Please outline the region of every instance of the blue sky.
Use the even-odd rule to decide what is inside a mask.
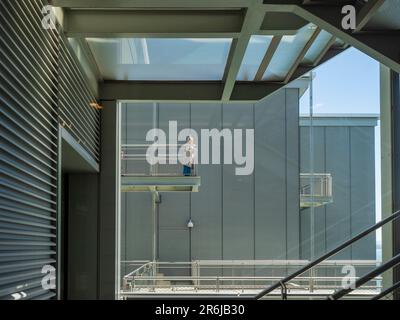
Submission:
[[[314,83],[314,113],[379,113],[379,63],[352,47],[315,70],[316,76]],[[308,91],[301,100],[300,109],[302,113],[307,113],[308,109]]]

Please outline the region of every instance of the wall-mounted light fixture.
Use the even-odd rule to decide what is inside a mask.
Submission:
[[[104,107],[95,102],[91,103],[90,102],[90,106],[95,109],[98,110],[104,109],[102,108]]]

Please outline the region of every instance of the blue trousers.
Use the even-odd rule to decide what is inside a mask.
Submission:
[[[183,168],[183,175],[186,176],[191,176],[191,174],[192,168],[189,166],[184,165]]]

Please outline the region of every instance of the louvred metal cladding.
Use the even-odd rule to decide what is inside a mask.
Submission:
[[[96,101],[65,37],[59,28],[46,30],[42,25],[43,16],[42,10],[48,3],[42,0],[2,0],[0,4],[0,299],[48,299],[56,297],[56,290],[42,286],[42,280],[47,274],[42,272],[45,265],[56,267],[57,255],[57,219],[59,160],[59,124],[64,126],[95,160],[99,160],[100,111],[90,106]]]

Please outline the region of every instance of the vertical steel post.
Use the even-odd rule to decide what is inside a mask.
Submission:
[[[311,192],[310,201],[311,199],[310,214],[310,260],[313,261],[315,257],[315,246],[314,242],[315,228],[315,216],[314,218],[315,210],[313,205],[314,201],[314,145],[313,122],[313,78],[315,73],[311,72],[310,75],[309,101],[310,123],[309,136],[310,158],[310,194]]]
[[[391,103],[392,111],[391,109],[392,119],[392,168],[393,210],[396,211],[400,209],[400,77],[398,73],[391,71]],[[397,220],[393,222],[393,256],[394,256],[400,253],[400,222]],[[393,283],[396,283],[400,281],[400,269],[398,266],[393,269]],[[400,300],[400,293],[394,292],[394,300]]]

